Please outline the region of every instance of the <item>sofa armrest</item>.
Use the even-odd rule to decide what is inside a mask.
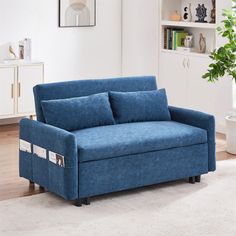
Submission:
[[[204,113],[192,110],[182,108],[172,107],[170,105],[169,110],[171,115],[171,119],[174,121],[197,127],[203,129],[207,131],[208,139],[208,157],[209,155],[208,167],[209,171],[215,171],[216,167],[216,160],[215,139],[215,120],[214,116]]]
[[[40,122],[27,119],[22,119],[20,123],[20,139],[47,150],[47,159],[37,158],[33,153],[33,149],[31,153],[20,151],[20,175],[37,183],[51,191],[56,193],[69,200],[77,199],[78,195],[78,165],[77,146],[75,136],[71,133],[61,129]],[[64,167],[60,166],[54,163],[49,160],[49,152],[52,152],[64,157]]]

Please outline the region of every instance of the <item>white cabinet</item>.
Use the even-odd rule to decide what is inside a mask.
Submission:
[[[10,67],[8,68],[0,68],[0,115],[3,116],[13,115],[14,113],[14,104],[15,98],[14,100],[15,82],[15,74],[16,70],[14,67]]]
[[[188,57],[187,74],[187,85],[188,89],[185,91],[187,91],[188,103],[188,108],[190,108],[195,110],[199,110],[206,113],[215,114],[215,100],[216,88],[216,84],[212,83],[210,83],[206,80],[202,79],[202,75],[206,73],[208,68],[208,66],[211,62],[211,59],[207,57],[200,58],[197,56],[190,56]]]
[[[169,104],[175,106],[179,107],[183,107],[210,113],[214,114],[215,108],[215,104],[214,97],[216,90],[215,84],[208,83],[206,80],[202,79],[202,75],[207,71],[208,65],[211,63],[210,58],[204,56],[198,55],[197,56],[177,53],[170,53],[162,52],[160,59],[160,73],[161,87],[166,88]]]
[[[33,115],[35,113],[33,92],[33,88],[35,85],[43,83],[44,71],[44,67],[43,63],[31,63],[21,63],[13,65],[14,64],[0,64],[0,119],[10,118],[17,117]]]
[[[187,105],[187,94],[181,91],[186,91],[187,87],[187,79],[185,67],[186,67],[186,62],[183,56],[179,54],[162,53],[161,57],[160,58],[160,66],[159,70],[160,76],[159,75],[160,86],[166,89],[169,104],[174,105],[180,107],[186,107]]]
[[[43,82],[43,72],[42,65],[32,65],[30,66],[19,66],[18,69],[18,81],[17,79],[18,85],[18,96],[17,101],[18,105],[17,108],[17,112],[20,114],[29,113],[33,113],[34,111],[34,103],[33,88],[34,86]]]

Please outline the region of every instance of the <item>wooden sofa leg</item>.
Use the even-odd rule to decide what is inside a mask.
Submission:
[[[196,182],[199,183],[201,182],[201,176],[196,176],[195,179]]]
[[[190,177],[189,179],[189,183],[194,184],[195,184],[195,177]]]

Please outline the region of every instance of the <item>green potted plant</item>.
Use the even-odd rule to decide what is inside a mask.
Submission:
[[[210,82],[215,82],[222,78],[226,75],[230,77],[236,84],[236,0],[232,0],[233,4],[232,9],[228,9],[223,11],[224,20],[222,21],[223,25],[222,27],[218,27],[217,30],[223,38],[227,39],[227,43],[219,48],[214,50],[209,57],[214,61],[209,65],[208,71],[203,75],[203,79],[207,79]],[[227,134],[227,151],[233,154],[236,154],[236,115],[226,116]]]

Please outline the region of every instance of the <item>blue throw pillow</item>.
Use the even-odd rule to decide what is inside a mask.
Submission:
[[[116,124],[115,123],[109,101],[108,93],[102,93],[84,97],[73,98],[67,99],[63,99],[43,101],[41,103],[46,122],[46,123],[60,128],[69,131],[77,130],[87,128],[99,126],[110,125]]]
[[[114,116],[117,123],[141,122],[144,121],[167,121],[171,120],[170,111],[169,113],[167,98],[165,89],[159,89],[161,90],[149,91],[127,92],[110,92],[109,97],[110,95],[110,100]]]

